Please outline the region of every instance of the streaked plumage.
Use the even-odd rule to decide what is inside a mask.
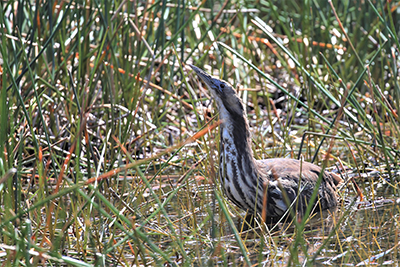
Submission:
[[[298,214],[302,215],[305,211],[322,169],[313,164],[292,159],[280,158],[261,160],[255,160],[252,153],[249,126],[245,109],[242,102],[231,85],[225,81],[212,77],[198,67],[190,65],[195,72],[208,87],[214,100],[216,101],[221,121],[220,162],[220,178],[222,186],[229,199],[241,208],[250,212],[262,214],[264,206],[266,210],[266,221],[275,222],[282,218],[292,202]],[[337,206],[336,186],[341,182],[340,176],[324,171],[318,193],[318,203],[314,206],[319,210],[324,210]],[[263,200],[266,195],[266,202]]]

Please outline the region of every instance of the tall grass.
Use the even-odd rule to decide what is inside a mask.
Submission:
[[[91,2],[3,1],[0,10],[1,41],[0,47],[0,261],[3,265],[30,266],[59,264],[80,266],[141,265],[289,265],[398,263],[399,223],[398,192],[400,149],[399,111],[400,107],[399,66],[400,5],[396,2],[370,1],[250,1],[200,2],[134,1]],[[247,109],[254,139],[254,153],[257,158],[282,157],[299,157],[341,172],[346,179],[354,178],[365,197],[364,202],[358,199],[351,182],[339,192],[344,201],[336,213],[295,221],[292,227],[285,225],[269,226],[243,231],[243,213],[227,201],[220,189],[217,175],[219,142],[216,112],[207,92],[187,67],[185,63],[192,63],[237,85]]]

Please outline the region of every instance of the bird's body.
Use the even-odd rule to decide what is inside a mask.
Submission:
[[[299,214],[304,214],[313,192],[317,185],[319,177],[321,176],[315,208],[319,210],[324,210],[337,206],[336,186],[342,181],[338,175],[323,171],[320,167],[310,163],[292,159],[280,158],[261,160],[255,160],[253,156],[249,126],[245,109],[242,102],[231,85],[224,81],[211,76],[195,66],[189,65],[205,83],[217,104],[221,121],[220,160],[219,176],[225,193],[231,201],[241,208],[252,213],[265,214],[267,222],[275,222],[280,220],[287,212],[290,206]]]

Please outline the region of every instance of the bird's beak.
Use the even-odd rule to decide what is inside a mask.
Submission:
[[[207,84],[211,89],[214,84],[214,78],[210,75],[201,69],[193,65],[189,64],[188,64],[196,73],[201,79],[205,83]]]

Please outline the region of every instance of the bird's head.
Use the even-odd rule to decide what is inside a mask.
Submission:
[[[224,112],[224,109],[230,113],[230,116],[244,116],[244,110],[242,102],[238,96],[232,85],[225,81],[217,78],[213,77],[201,69],[193,65],[189,65],[196,73],[207,86],[209,89],[213,97],[217,103],[218,108],[220,112]]]

